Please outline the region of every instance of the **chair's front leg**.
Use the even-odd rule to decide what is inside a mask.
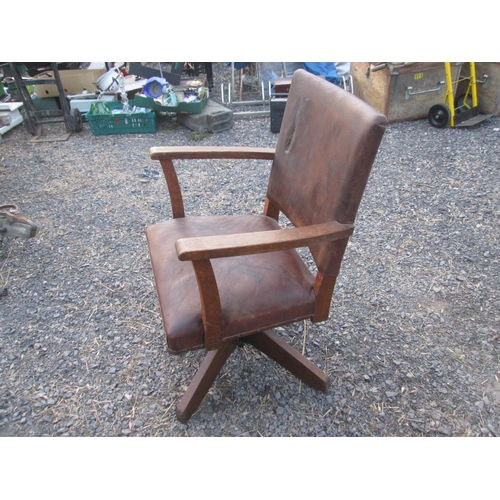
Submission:
[[[178,405],[176,411],[177,419],[184,424],[196,411],[228,358],[235,349],[237,344],[236,340],[223,343],[219,349],[208,352],[196,374]]]
[[[219,293],[217,284],[210,260],[196,260],[192,261],[198,285],[202,310],[202,319],[204,331],[204,346],[207,351],[218,349],[222,343],[222,313]]]

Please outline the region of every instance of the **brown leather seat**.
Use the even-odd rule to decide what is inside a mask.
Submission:
[[[237,345],[238,340],[252,344],[307,383],[321,390],[328,387],[328,376],[280,339],[270,329],[305,319],[316,322],[328,319],[332,294],[348,239],[354,228],[353,224],[386,124],[385,117],[351,94],[320,78],[299,69],[294,75],[276,149],[241,147],[160,147],[151,149],[151,158],[161,162],[172,202],[173,219],[149,227],[146,233],[158,297],[169,350],[176,353],[189,349],[204,348],[209,352],[176,410],[179,420],[186,421],[196,410],[228,357]],[[185,217],[182,196],[172,160],[187,159],[222,159],[249,158],[273,160],[263,215]],[[314,275],[303,262],[295,248],[308,246],[317,268]],[[282,229],[278,222],[280,212],[296,227]]]
[[[219,290],[222,312],[222,339],[226,340],[282,324],[286,324],[313,316],[315,297],[313,291],[314,277],[294,249],[276,252],[216,259],[212,263]],[[153,271],[157,279],[157,288],[160,304],[169,304],[161,309],[169,350],[174,353],[204,347],[204,334],[200,299],[192,263],[179,261],[174,244],[179,239],[188,237],[243,233],[279,229],[279,224],[271,217],[244,215],[245,216],[197,217],[174,219],[149,227],[147,233]]]

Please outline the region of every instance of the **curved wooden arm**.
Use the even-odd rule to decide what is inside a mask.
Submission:
[[[274,157],[274,148],[232,147],[186,147],[154,147],[150,149],[150,157],[154,160],[159,160],[162,168],[169,192],[172,208],[173,218],[181,218],[185,216],[182,194],[173,162],[174,159],[253,159],[272,160]]]
[[[274,160],[275,148],[239,147],[220,147],[208,146],[204,147],[190,146],[177,147],[154,147],[150,149],[150,155],[151,159],[155,160],[194,159],[251,159]]]
[[[160,160],[160,161],[168,189],[172,208],[173,218],[183,218],[185,215],[183,200],[177,174],[174,166],[172,160],[168,159]]]
[[[354,230],[354,224],[342,224],[335,221],[326,223],[294,228],[215,236],[180,238],[175,244],[178,257],[180,261],[193,261],[269,252],[309,246],[321,242],[338,240],[348,238]]]
[[[197,281],[202,307],[202,319],[204,327],[204,340],[206,349],[211,350],[219,348],[222,342],[222,315],[217,283],[215,278],[210,259],[217,258],[261,253],[302,247],[325,241],[347,240],[354,230],[354,225],[340,223],[334,221],[326,223],[295,228],[216,236],[184,238],[177,240],[175,245],[178,257],[181,261],[192,261]],[[313,320],[321,321],[327,318],[329,305],[328,292],[332,292],[336,277],[323,277],[319,272],[314,288],[318,301]]]

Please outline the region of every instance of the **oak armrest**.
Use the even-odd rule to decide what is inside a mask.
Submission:
[[[198,285],[202,310],[202,320],[204,328],[204,343],[207,350],[219,349],[222,344],[222,311],[218,287],[210,259],[268,252],[309,246],[319,242],[347,239],[352,233],[355,225],[349,224],[343,224],[333,221],[326,223],[301,227],[217,236],[182,238],[176,241],[176,249],[178,257],[181,261],[192,261]],[[320,276],[320,281],[314,285],[317,296],[324,277]],[[328,289],[332,288],[331,283],[336,280],[328,277],[326,283]],[[329,302],[321,301],[321,306],[329,307]],[[326,314],[321,308],[322,317]]]
[[[262,253],[309,246],[319,242],[332,241],[347,238],[353,233],[354,225],[350,224],[342,224],[335,221],[325,223],[301,227],[264,231],[216,236],[182,238],[178,240],[175,245],[179,261],[194,261]]]
[[[159,160],[162,167],[169,191],[173,214],[174,218],[183,218],[185,214],[183,199],[178,179],[173,160],[192,159],[246,159],[273,160],[275,152],[274,148],[234,147],[212,147],[190,146],[178,146],[166,147],[154,147],[150,149],[150,157],[154,160]]]
[[[243,147],[227,147],[207,146],[203,147],[199,146],[189,146],[175,147],[154,147],[150,149],[150,157],[154,160],[194,159],[253,159],[274,160],[275,148]]]

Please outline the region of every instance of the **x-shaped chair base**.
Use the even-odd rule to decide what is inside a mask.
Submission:
[[[185,423],[196,411],[228,358],[238,345],[240,341],[250,344],[268,356],[290,372],[299,379],[315,389],[326,392],[329,385],[329,380],[327,374],[321,370],[295,349],[285,342],[271,330],[256,333],[240,339],[226,342],[217,350],[209,351],[177,407],[176,416],[180,422]]]

